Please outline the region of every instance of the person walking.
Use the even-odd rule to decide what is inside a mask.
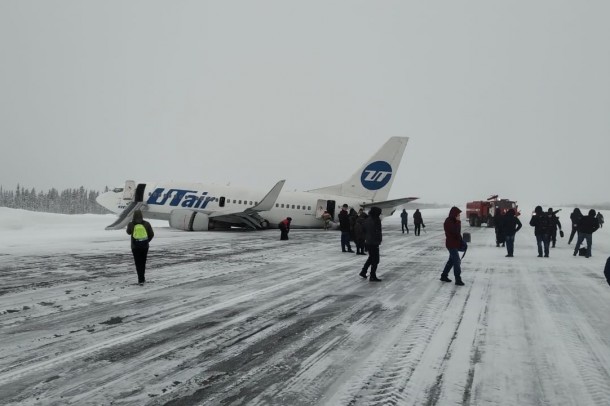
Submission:
[[[368,257],[359,275],[365,279],[370,266],[370,273],[369,282],[379,282],[382,280],[378,278],[376,273],[378,265],[380,261],[380,250],[379,248],[382,241],[382,230],[380,217],[382,210],[378,207],[375,206],[370,209],[368,218],[364,221],[365,242],[368,252]]]
[[[493,218],[494,226],[496,237],[496,247],[500,247],[501,243],[503,248],[505,245],[505,239],[503,229],[503,224],[502,224],[504,217],[501,213],[500,209],[495,209]]]
[[[556,212],[550,207],[547,211],[550,222],[550,236],[551,248],[555,248],[556,244],[557,234],[559,228],[561,238],[563,237],[563,233],[562,229],[561,224],[558,217],[556,216]]]
[[[403,210],[400,216],[401,216],[401,220],[402,232],[404,234],[406,228],[407,234],[409,234],[408,223],[408,214],[404,208]]]
[[[139,286],[142,285],[146,282],[145,275],[147,256],[150,241],[154,238],[154,232],[150,223],[144,220],[141,210],[134,210],[132,221],[128,223],[126,231],[131,237],[131,249],[135,263]]]
[[[595,209],[590,209],[588,215],[583,217],[579,223],[578,230],[578,238],[573,255],[576,256],[581,244],[585,239],[587,243],[587,252],[585,256],[587,258],[591,257],[592,253],[592,234],[599,229],[599,224],[597,219]]]
[[[348,205],[343,203],[342,209],[338,215],[339,222],[339,226],[341,233],[341,244],[342,252],[354,252],[351,247],[350,240],[350,219],[348,211]]]
[[[515,210],[511,208],[507,212],[504,217],[502,224],[504,237],[506,243],[507,253],[506,257],[513,257],[514,249],[514,242],[516,233],[522,228],[522,224],[516,215]]]
[[[602,228],[604,223],[604,217],[601,212],[598,212],[596,217],[598,221],[599,225],[599,228]]]
[[[362,210],[361,210],[354,227],[354,240],[356,247],[356,255],[366,255],[364,251],[365,249],[365,237],[364,224],[367,217],[366,213]]]
[[[572,228],[570,236],[568,242],[570,245],[574,237],[577,232],[578,224],[582,218],[583,216],[579,208],[575,208],[571,214],[570,215],[570,219],[572,224]]]
[[[287,218],[280,222],[278,226],[281,232],[280,236],[280,240],[287,240],[289,239],[288,234],[290,230],[290,226],[292,219],[291,217],[287,217]]]
[[[417,236],[421,235],[420,234],[422,226],[424,229],[425,227],[421,213],[417,208],[413,215],[414,229],[414,234]]]
[[[461,211],[460,209],[454,206],[450,210],[449,214],[444,223],[444,229],[446,237],[446,247],[449,252],[449,258],[441,274],[440,280],[444,282],[452,282],[452,280],[447,277],[449,272],[453,267],[453,272],[455,279],[455,284],[462,287],[464,284],[461,277],[461,260],[459,254],[459,249],[462,244],[461,225],[460,215]]]
[[[544,213],[541,206],[536,206],[535,210],[530,221],[530,226],[534,227],[534,231],[537,243],[538,253],[538,257],[543,257],[543,247],[544,249],[544,257],[549,257],[550,233],[551,226],[550,221],[546,213]]]

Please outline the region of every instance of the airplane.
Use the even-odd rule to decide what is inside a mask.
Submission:
[[[418,198],[410,197],[387,200],[388,195],[408,141],[408,137],[392,137],[346,181],[340,184],[301,192],[281,191],[286,180],[280,180],[266,193],[241,187],[212,185],[200,183],[154,182],[137,183],[132,180],[126,180],[125,185],[99,195],[96,202],[120,216],[106,230],[123,229],[131,219],[134,211],[139,208],[145,218],[168,220],[170,227],[186,231],[228,230],[236,227],[255,230],[275,227],[288,216],[292,218],[291,229],[323,228],[324,222],[322,216],[326,210],[334,221],[343,203],[357,211],[375,206],[382,208],[382,216],[390,215],[399,207]]]

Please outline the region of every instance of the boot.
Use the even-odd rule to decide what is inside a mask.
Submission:
[[[369,279],[370,282],[380,282],[383,281],[375,276],[377,275],[371,275],[371,277]]]
[[[465,285],[461,279],[457,280],[456,279],[455,285],[459,286],[463,286]]]
[[[451,282],[453,281],[446,276],[445,275],[441,275],[440,280],[444,282]]]
[[[365,279],[367,278],[367,272],[364,270],[363,270],[359,273],[359,277],[360,276]]]

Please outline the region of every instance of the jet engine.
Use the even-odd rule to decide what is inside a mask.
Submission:
[[[210,223],[208,215],[196,211],[183,209],[172,210],[170,214],[169,223],[170,227],[186,231],[208,231]]]

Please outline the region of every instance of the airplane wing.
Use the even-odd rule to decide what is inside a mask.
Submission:
[[[359,205],[364,208],[369,208],[374,206],[383,209],[392,209],[404,204],[405,204],[418,199],[417,197],[409,197],[405,198],[401,198],[397,199],[368,203]]]
[[[280,180],[265,196],[257,205],[238,212],[216,212],[208,214],[209,218],[218,221],[238,225],[245,225],[246,227],[254,229],[265,228],[264,223],[266,220],[257,213],[264,211],[269,211],[274,205],[284,185],[285,180]]]

